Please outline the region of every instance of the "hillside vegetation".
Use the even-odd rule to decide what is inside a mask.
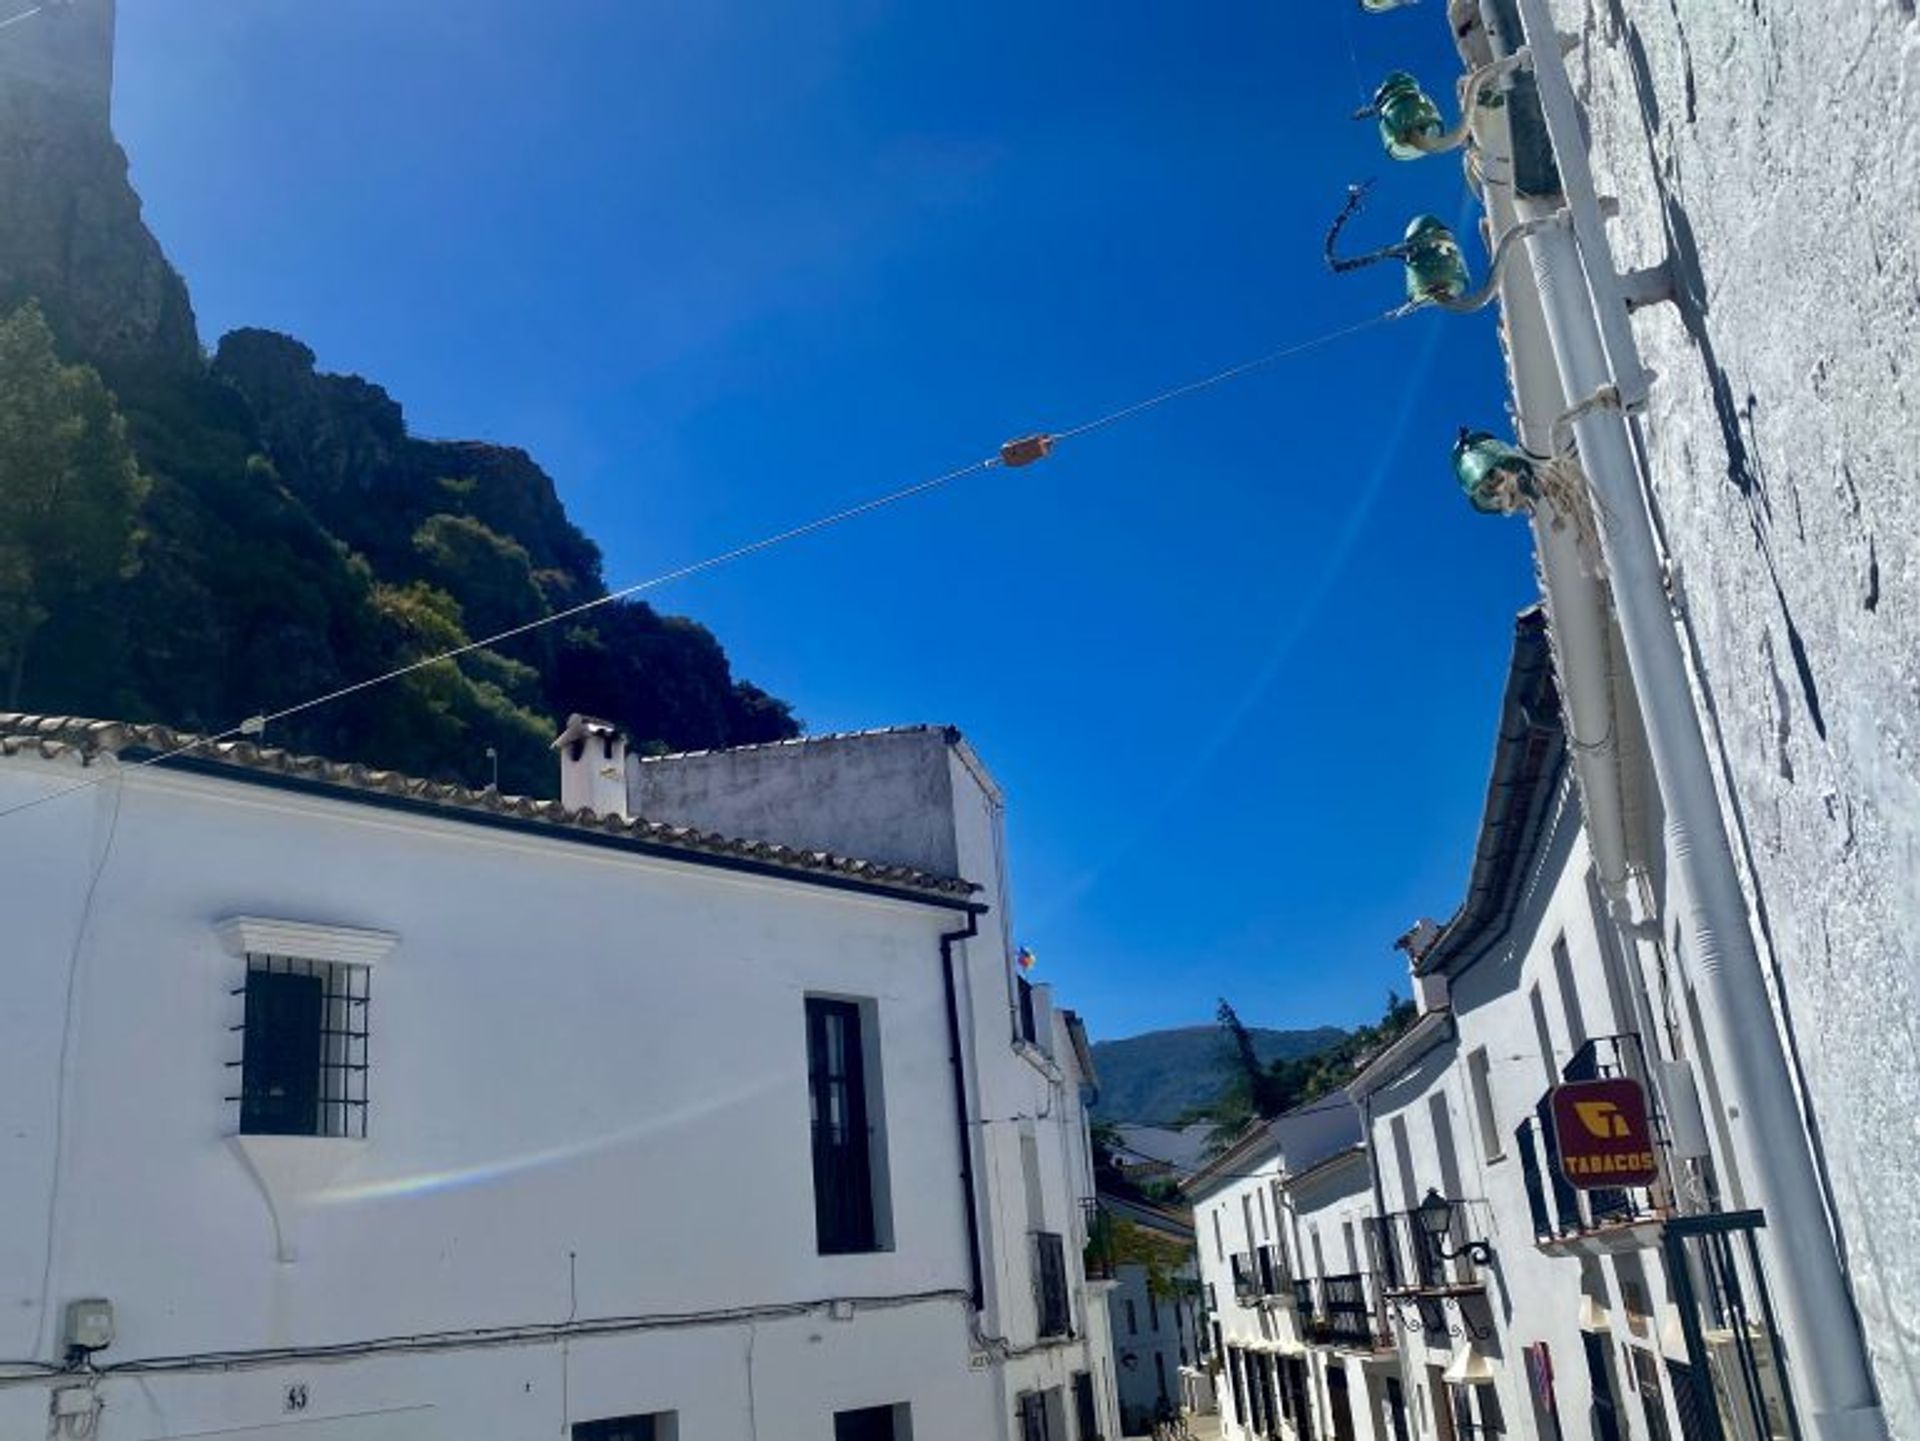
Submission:
[[[401,406],[376,383],[320,371],[306,345],[270,330],[238,329],[203,353],[185,287],[146,228],[100,93],[41,81],[73,70],[54,51],[81,34],[44,27],[19,33],[0,106],[0,708],[154,721],[212,733],[494,634],[534,623],[606,594],[599,548],[571,522],[550,478],[523,449],[473,442],[426,440],[409,434]],[[621,723],[643,750],[709,748],[786,738],[800,729],[787,704],[734,677],[720,643],[700,624],[622,600],[272,725],[267,742],[474,785],[490,779],[493,748],[503,788],[545,795],[555,784],[548,744],[571,710]]]

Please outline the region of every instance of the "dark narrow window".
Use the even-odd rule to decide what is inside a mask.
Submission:
[[[635,1415],[576,1423],[571,1428],[571,1441],[665,1441],[665,1436],[657,1425],[659,1413],[644,1415]]]
[[[243,1133],[364,1138],[366,1132],[367,1020],[368,1001],[367,972],[365,967],[250,954],[244,986],[236,993],[243,996],[239,1132]]]
[[[1127,1332],[1128,1336],[1137,1335],[1137,1316],[1135,1302],[1130,1298],[1125,1300],[1125,1309]]]
[[[865,1071],[858,1003],[810,997],[806,1003],[812,1119],[812,1143],[818,1249],[823,1255],[871,1251],[877,1248]]]
[[[1076,1441],[1101,1441],[1096,1410],[1092,1373],[1084,1371],[1073,1373],[1072,1388],[1076,1419]]]
[[[906,1441],[909,1431],[903,1420],[908,1407],[903,1403],[896,1405],[884,1405],[837,1412],[834,1417],[834,1441]]]
[[[1017,1396],[1017,1414],[1019,1429],[1019,1441],[1065,1441],[1051,1435],[1045,1395],[1039,1392],[1027,1392]]]
[[[1018,1038],[1030,1045],[1038,1045],[1038,1033],[1032,984],[1023,977],[1016,977],[1018,1002]]]
[[[1072,1328],[1063,1238],[1056,1233],[1041,1232],[1035,1235],[1036,1270],[1035,1275],[1038,1333],[1041,1338],[1068,1336]]]

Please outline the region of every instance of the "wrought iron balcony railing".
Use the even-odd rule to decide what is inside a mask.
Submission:
[[[1670,1200],[1664,1185],[1583,1190],[1572,1185],[1564,1176],[1552,1121],[1549,1094],[1541,1097],[1534,1112],[1514,1131],[1537,1244],[1546,1249],[1559,1249],[1605,1232],[1619,1236],[1641,1223],[1660,1220],[1669,1214]],[[1646,1064],[1638,1035],[1627,1034],[1589,1039],[1561,1071],[1564,1082],[1625,1077],[1647,1089]],[[1652,1113],[1655,1151],[1664,1174],[1668,1165],[1668,1148],[1661,1116]]]
[[[1235,1298],[1242,1303],[1252,1303],[1260,1294],[1260,1283],[1254,1255],[1250,1253],[1235,1253],[1229,1256],[1229,1267]]]
[[[1465,1201],[1451,1200],[1451,1234],[1437,1237],[1428,1231],[1419,1212],[1394,1212],[1372,1220],[1380,1263],[1380,1284],[1387,1294],[1434,1294],[1485,1289],[1480,1264],[1470,1252],[1465,1229],[1472,1224],[1469,1218],[1475,1208]]]
[[[1321,1345],[1368,1351],[1390,1349],[1393,1345],[1375,1278],[1367,1273],[1352,1273],[1321,1278],[1314,1287],[1314,1303],[1311,1310],[1301,1309],[1303,1329],[1308,1340]]]

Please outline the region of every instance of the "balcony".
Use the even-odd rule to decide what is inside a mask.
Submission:
[[[1255,1254],[1250,1253],[1235,1253],[1229,1256],[1229,1269],[1236,1301],[1243,1305],[1253,1305],[1262,1294]]]
[[[1476,1256],[1472,1241],[1486,1233],[1482,1226],[1474,1238],[1464,1234],[1471,1224],[1467,1219],[1477,1208],[1462,1200],[1449,1200],[1452,1211],[1451,1234],[1438,1238],[1429,1234],[1417,1212],[1396,1212],[1372,1220],[1381,1265],[1380,1284],[1384,1297],[1444,1297],[1483,1293],[1486,1287],[1482,1271],[1485,1261]]]
[[[1321,1278],[1317,1283],[1295,1282],[1298,1312],[1306,1340],[1317,1345],[1369,1353],[1394,1350],[1394,1340],[1386,1324],[1384,1309],[1375,1277],[1362,1272]]]
[[[1255,1256],[1260,1298],[1265,1299],[1285,1298],[1289,1293],[1289,1283],[1286,1268],[1276,1247],[1263,1246],[1256,1249]]]
[[[1537,1245],[1546,1254],[1594,1256],[1646,1249],[1658,1244],[1663,1224],[1671,1214],[1670,1195],[1663,1182],[1652,1186],[1582,1190],[1568,1183],[1563,1174],[1551,1116],[1549,1096],[1543,1095],[1533,1114],[1515,1132]],[[1646,1086],[1646,1068],[1638,1036],[1630,1034],[1589,1039],[1561,1071],[1566,1082],[1626,1077]],[[1656,1112],[1651,1115],[1656,1156],[1663,1174],[1671,1162],[1661,1117]]]

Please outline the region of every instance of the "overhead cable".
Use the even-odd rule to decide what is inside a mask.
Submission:
[[[1378,315],[1294,343],[1229,368],[1171,388],[1095,418],[1061,430],[1036,433],[1005,442],[995,453],[935,476],[668,571],[567,608],[272,711],[254,714],[220,733],[194,736],[173,748],[135,762],[129,769],[162,764],[224,741],[261,735],[267,726],[457,658],[832,527],[991,469],[1023,467],[1049,457],[1059,442],[1083,436],[1179,398],[1202,391],[1382,324],[1395,317],[1391,313]],[[100,778],[88,778],[1,810],[2,819],[99,784]]]

